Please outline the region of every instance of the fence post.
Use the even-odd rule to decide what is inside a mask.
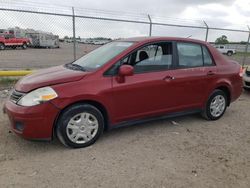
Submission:
[[[248,26],[247,26],[249,31],[247,43],[246,42],[245,52],[242,65],[244,67],[246,59],[246,58],[248,51],[249,44],[250,40],[250,27]]]
[[[149,32],[149,36],[152,36],[152,21],[150,15],[148,14],[149,23],[150,25]]]
[[[208,39],[209,27],[205,21],[203,21],[206,27],[206,35],[205,40],[207,43]]]
[[[74,7],[72,7],[72,14],[73,28],[73,50],[74,62],[76,59],[76,40],[75,25],[75,16]]]

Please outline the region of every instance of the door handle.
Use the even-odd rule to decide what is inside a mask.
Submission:
[[[212,76],[216,74],[212,71],[208,71],[207,74],[207,76]]]
[[[167,75],[169,76],[166,76],[162,79],[166,81],[174,80],[176,78],[171,76]]]

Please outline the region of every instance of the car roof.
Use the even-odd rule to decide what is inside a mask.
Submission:
[[[160,41],[176,41],[191,42],[204,44],[208,44],[206,42],[199,40],[189,38],[173,37],[163,37],[157,36],[155,37],[135,37],[131,38],[121,39],[118,41],[129,42],[152,42],[157,41],[155,42]]]

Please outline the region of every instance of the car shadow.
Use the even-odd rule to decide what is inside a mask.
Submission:
[[[203,122],[204,121],[199,115],[195,114],[194,115],[190,115],[172,118],[168,118],[163,120],[155,120],[145,123],[140,123],[129,126],[127,126],[111,129],[113,130],[105,131],[100,138],[96,143],[89,147],[95,148],[95,145],[99,148],[99,145],[104,148],[106,143],[114,143],[116,139],[119,140],[121,136],[122,138],[127,137],[136,137],[137,134],[143,135],[143,134],[147,135],[148,132],[157,131],[158,128],[161,132],[162,128],[163,128],[170,132],[175,130],[176,127],[180,126],[184,127],[187,122],[192,121],[197,121],[197,126],[200,124],[199,121]],[[44,141],[26,140],[18,136],[11,132],[7,137],[8,141],[8,145],[5,146],[7,151],[9,147],[16,147],[16,149],[23,153],[30,152],[37,154],[47,152],[53,152],[64,151],[71,148],[66,147],[58,141],[57,137],[50,141]]]
[[[7,46],[4,50],[0,50],[1,51],[8,51],[21,50],[25,50],[21,47],[13,48],[8,48]],[[28,48],[27,47],[27,49],[28,49]]]
[[[144,123],[139,123],[131,125],[115,128],[112,129],[108,131],[105,131],[104,134],[103,139],[109,139],[110,136],[111,138],[117,135],[127,134],[131,134],[141,132],[159,128],[159,129],[163,127],[167,129],[171,129],[177,127],[177,126],[181,126],[183,127],[185,123],[191,120],[200,121],[204,121],[204,119],[198,114],[194,114],[190,115],[187,115],[175,117],[168,118],[160,120],[152,120],[148,122]]]

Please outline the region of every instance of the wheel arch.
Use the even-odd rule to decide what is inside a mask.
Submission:
[[[60,111],[56,117],[54,121],[53,127],[52,130],[52,139],[56,137],[56,129],[57,123],[59,118],[65,110],[77,104],[88,104],[93,106],[97,108],[102,114],[104,118],[104,131],[108,130],[109,126],[109,115],[107,110],[104,105],[100,102],[95,100],[80,100],[69,104],[60,110]]]
[[[213,90],[217,90],[216,89],[223,91],[226,95],[227,99],[227,106],[230,106],[231,100],[231,92],[228,86],[226,85],[222,85],[217,87]]]
[[[228,80],[224,79],[222,79],[218,80],[215,84],[216,85],[214,85],[208,89],[208,92],[204,98],[203,108],[206,104],[208,99],[213,92],[217,89],[221,90],[226,93],[227,99],[227,106],[231,106],[230,105],[232,98],[232,86],[230,82]]]

